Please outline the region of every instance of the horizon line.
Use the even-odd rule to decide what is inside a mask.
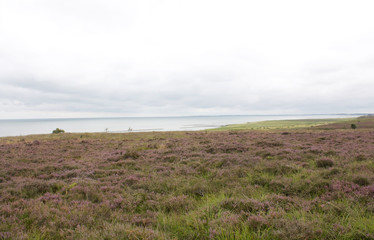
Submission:
[[[194,115],[160,116],[130,116],[126,117],[126,116],[121,117],[115,116],[117,117],[58,117],[36,118],[0,118],[0,121],[21,120],[77,120],[82,119],[80,120],[89,119],[111,119],[134,118],[174,118],[197,117],[219,117],[242,116],[298,116],[329,115],[361,115],[359,116],[373,115],[374,113],[305,113],[301,114],[233,114],[211,115]]]

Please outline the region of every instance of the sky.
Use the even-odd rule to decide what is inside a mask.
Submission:
[[[286,114],[374,113],[374,0],[309,0],[263,0],[259,1],[241,0],[89,0],[0,0],[0,119],[27,118],[153,116]]]

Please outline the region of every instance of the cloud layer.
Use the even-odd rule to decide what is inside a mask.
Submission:
[[[159,116],[182,115],[247,114],[373,112],[374,100],[372,92],[374,88],[374,3],[370,1],[289,1],[240,1],[198,0],[184,1],[166,0],[162,1],[140,0],[136,1],[102,0],[90,1],[0,0],[0,118],[111,116]]]

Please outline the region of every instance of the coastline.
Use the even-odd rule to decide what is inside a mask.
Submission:
[[[208,116],[167,117],[150,117],[110,118],[58,119],[29,119],[7,120],[0,120],[0,137],[13,136],[22,136],[34,134],[48,134],[57,128],[63,129],[67,132],[73,133],[96,132],[110,132],[114,133],[137,132],[168,131],[192,131],[213,129],[228,125],[248,123],[249,122],[256,122],[276,120],[315,119],[320,119],[343,118],[349,116],[354,117],[358,117],[363,115],[350,115],[346,114],[324,115],[312,114],[314,115],[252,115]]]

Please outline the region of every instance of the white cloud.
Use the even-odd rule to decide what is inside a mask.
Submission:
[[[0,118],[47,116],[94,116],[111,115],[131,116],[218,114],[299,113],[372,112],[373,98],[370,89],[374,89],[374,17],[371,11],[374,5],[373,1],[340,1],[336,0],[318,1],[235,1],[204,0],[179,1],[175,0],[153,1],[139,0],[135,1],[103,0],[88,1],[0,0]]]

